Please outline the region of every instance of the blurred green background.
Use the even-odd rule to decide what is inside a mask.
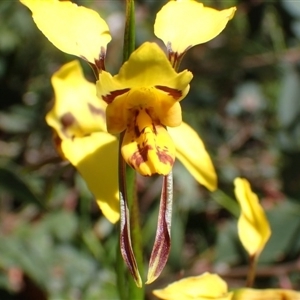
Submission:
[[[239,210],[233,194],[233,179],[238,176],[246,177],[259,197],[271,223],[272,236],[261,256],[257,274],[256,287],[300,288],[300,30],[300,1],[214,0],[203,3],[219,9],[237,5],[237,13],[220,36],[208,43],[192,48],[185,57],[181,69],[189,68],[194,74],[190,93],[182,103],[184,119],[198,131],[212,157],[219,179],[219,189],[213,193],[198,185],[178,161],[174,168],[175,191],[172,232],[172,249],[168,263],[160,278],[147,288],[147,299],[154,299],[150,292],[184,276],[197,275],[207,271],[219,273],[232,288],[244,286],[247,273],[247,256],[237,237],[236,222]],[[32,20],[29,10],[15,0],[0,0],[0,300],[25,299],[79,299],[118,299],[115,274],[115,255],[117,250],[118,226],[113,226],[103,217],[87,187],[75,169],[60,158],[54,147],[51,130],[47,127],[44,118],[53,101],[53,91],[50,84],[50,77],[60,66],[75,58],[57,50],[38,30]],[[124,18],[124,1],[81,0],[77,3],[97,10],[110,25],[113,41],[109,44],[106,68],[116,74],[121,64],[122,54],[121,50]],[[149,259],[155,232],[161,184],[161,177],[147,178],[137,177],[144,247],[145,265]],[[153,33],[155,14],[166,1],[136,0],[137,46],[147,40],[157,41]],[[94,81],[91,69],[82,61],[86,77]]]

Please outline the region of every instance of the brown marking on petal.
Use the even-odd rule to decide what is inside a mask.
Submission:
[[[95,107],[93,104],[89,103],[88,102],[88,106],[91,113],[95,115],[99,115],[104,118],[105,116],[105,112],[100,108]]]
[[[68,128],[72,126],[77,123],[77,127],[79,128],[78,122],[74,115],[72,113],[68,112],[61,116],[60,121],[62,125],[62,126],[61,130],[64,135],[68,138],[72,138],[75,136],[68,133]]]
[[[148,151],[152,150],[153,149],[151,145],[146,145],[147,141],[145,141],[145,145],[142,147],[138,146],[138,150],[132,155],[129,161],[129,163],[134,169],[134,166],[136,166],[138,167],[143,163],[148,161]]]
[[[98,59],[94,59],[96,67],[97,67],[98,72],[102,73],[100,72],[103,70],[105,70],[105,63],[106,49],[102,46],[100,50],[99,57]]]
[[[169,164],[168,163],[172,166],[174,164],[174,160],[168,153],[168,149],[167,147],[163,147],[166,149],[163,150],[162,151],[160,147],[155,148],[157,149],[156,153],[160,161],[161,162],[165,164]]]
[[[138,139],[139,136],[140,138],[141,132],[139,129],[138,125],[134,125],[134,129],[135,135]]]
[[[155,135],[159,134],[157,132],[157,131],[156,127],[154,123],[152,123],[152,130]]]
[[[63,126],[64,130],[65,129],[73,125],[73,124],[77,122],[77,121],[73,114],[69,112],[61,116],[60,121]]]
[[[154,87],[165,92],[169,94],[168,95],[172,96],[175,100],[179,99],[182,95],[182,92],[179,90],[164,86],[163,86],[158,85]]]
[[[131,88],[127,88],[120,90],[116,90],[111,92],[108,94],[104,96],[102,96],[102,99],[108,104],[112,103],[115,98],[123,94],[128,92],[130,89]]]

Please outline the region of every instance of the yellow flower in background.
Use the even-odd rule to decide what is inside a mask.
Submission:
[[[255,256],[256,257],[260,254],[268,240],[271,234],[270,226],[263,209],[259,202],[258,198],[256,194],[252,192],[249,182],[245,179],[239,178],[234,179],[235,190],[235,194],[238,201],[241,207],[241,213],[238,222],[238,232],[241,242],[248,253],[251,257]]]
[[[106,48],[111,39],[108,26],[104,20],[99,15],[96,11],[75,4],[69,1],[49,0],[19,0],[32,11],[32,16],[37,26],[40,30],[49,40],[55,46],[60,50],[66,53],[80,57],[97,66],[101,66],[101,60],[103,60],[106,53]]]
[[[163,51],[154,43],[145,43],[131,54],[129,59],[121,68],[118,75],[113,77],[110,73],[103,71],[97,83],[98,96],[103,99],[108,103],[106,114],[108,132],[116,134],[126,130],[121,149],[123,157],[128,164],[135,169],[142,175],[152,175],[156,173],[166,175],[171,171],[175,158],[175,148],[171,138],[165,126],[174,127],[179,126],[182,121],[181,110],[179,102],[185,97],[189,90],[189,83],[192,78],[192,73],[186,70],[178,74],[172,67]]]
[[[95,196],[98,203],[103,213],[108,220],[113,223],[117,222],[119,218],[118,187],[117,171],[118,143],[117,138],[111,135],[106,132],[105,115],[106,103],[96,96],[96,86],[85,79],[80,65],[78,61],[73,61],[66,64],[53,74],[51,80],[55,94],[55,102],[53,107],[46,116],[46,120],[49,126],[53,128],[61,141],[61,149],[64,155],[78,170],[86,181],[89,188]]]
[[[201,275],[193,277],[188,277],[170,284],[166,288],[158,290],[154,290],[153,294],[160,299],[167,300],[173,300],[177,299],[184,300],[191,300],[195,299],[200,300],[228,300],[232,299],[232,293],[229,293],[228,291],[226,282],[217,275],[215,274],[205,273]]]
[[[210,7],[206,7],[201,3],[194,0],[170,0],[158,13],[155,22],[154,29],[155,35],[165,43],[169,53],[177,53],[177,55],[181,55],[189,49],[194,46],[211,40],[221,33],[227,24],[229,20],[233,18],[236,8],[233,7],[219,11]]]
[[[290,290],[282,289],[264,289],[262,290],[246,288],[235,290],[232,300],[299,300],[300,298],[300,292]]]

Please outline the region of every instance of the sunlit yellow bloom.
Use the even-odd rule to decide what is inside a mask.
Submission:
[[[96,96],[96,92],[95,85],[85,80],[80,65],[77,60],[66,64],[52,76],[52,83],[55,93],[55,100],[53,108],[49,112],[46,117],[47,122],[56,132],[61,142],[61,148],[65,157],[78,169],[96,198],[99,205],[104,214],[110,221],[114,223],[119,220],[119,204],[117,182],[118,173],[117,164],[117,155],[118,147],[116,138],[106,132],[105,115],[105,111],[107,104]],[[212,190],[216,187],[216,174],[210,158],[204,147],[203,143],[197,134],[189,125],[183,123],[175,128],[168,128],[175,145],[177,158],[183,163],[199,183]]]
[[[192,78],[192,73],[186,70],[179,73],[175,72],[163,51],[154,43],[145,43],[133,52],[129,59],[121,68],[118,75],[114,76],[107,72],[103,71],[100,75],[97,85],[98,96],[107,102],[108,106],[106,112],[108,133],[119,133],[126,130],[122,146],[122,154],[126,162],[143,175],[151,175],[156,173],[166,175],[171,171],[175,157],[175,147],[166,129],[166,126],[173,127],[180,126],[182,119],[179,101],[185,97],[189,90],[189,83]]]
[[[98,65],[99,61],[105,56],[107,44],[110,42],[111,38],[108,26],[104,20],[94,10],[79,6],[69,1],[49,0],[19,0],[32,11],[33,18],[37,26],[48,39],[52,43],[61,51],[81,57],[93,64]]]
[[[232,300],[299,300],[300,298],[300,292],[292,291],[293,290],[277,289],[262,289],[262,290],[246,288],[235,290]]]
[[[87,183],[89,188],[95,196],[102,211],[109,221],[115,223],[119,218],[118,187],[117,169],[118,143],[116,138],[106,132],[105,115],[106,103],[97,97],[95,84],[88,82],[84,77],[78,60],[66,64],[52,76],[52,83],[55,93],[55,102],[53,107],[46,117],[47,124],[52,127],[61,140],[61,149],[64,155],[79,171]]]
[[[201,300],[230,300],[232,297],[232,293],[228,293],[227,284],[216,274],[204,273],[202,276],[188,277],[181,280],[175,282],[169,285],[165,288],[160,290],[154,290],[152,293],[160,299],[169,300],[179,299],[182,300],[190,300],[194,299]]]
[[[154,27],[154,31],[156,36],[163,40],[168,49],[168,53],[176,53],[179,55],[183,53],[188,49],[195,45],[204,43],[214,38],[221,33],[230,19],[233,18],[236,8],[234,7],[220,11],[212,8],[203,6],[203,4],[193,0],[171,0],[165,5],[163,7],[157,15]]]
[[[234,179],[235,189],[235,194],[238,201],[241,207],[241,213],[238,222],[238,231],[239,237],[245,249],[246,249],[250,256],[258,256],[263,249],[271,234],[271,232],[269,224],[263,209],[259,203],[258,198],[256,194],[252,192],[249,182],[245,179],[239,178]]]

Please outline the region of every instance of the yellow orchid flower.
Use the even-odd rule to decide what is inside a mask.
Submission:
[[[258,198],[256,194],[252,192],[249,182],[245,179],[241,178],[237,178],[234,180],[235,190],[235,194],[238,201],[241,207],[241,213],[238,222],[238,229],[239,237],[245,249],[246,249],[250,256],[258,256],[263,249],[271,234],[271,232],[269,224],[263,209],[259,203]]]
[[[233,18],[236,8],[233,7],[219,11],[210,7],[206,7],[201,3],[194,0],[172,0],[165,4],[157,14],[154,27],[154,34],[163,41],[167,48],[170,59],[174,66],[179,61],[187,50],[196,45],[201,44],[213,39],[222,32],[229,20]]]
[[[20,2],[29,8],[32,12],[33,19],[40,31],[60,50],[66,53],[80,57],[95,65],[101,70],[106,51],[106,48],[111,39],[107,23],[94,10],[79,6],[69,1],[49,0],[20,0]]]
[[[155,43],[145,43],[135,50],[121,68],[118,74],[114,76],[105,71],[104,62],[107,44],[111,39],[108,27],[104,20],[94,11],[77,5],[69,1],[47,0],[19,0],[31,10],[35,23],[48,39],[60,50],[83,58],[90,63],[99,79],[96,86],[97,94],[107,105],[95,98],[95,86],[85,81],[81,71],[76,63],[64,67],[53,76],[52,81],[56,96],[56,104],[47,117],[48,124],[54,128],[60,141],[63,154],[79,171],[85,179],[106,217],[112,222],[119,220],[119,212],[117,208],[118,197],[116,188],[117,158],[118,151],[117,140],[112,134],[121,134],[121,153],[125,161],[142,175],[149,176],[157,173],[163,175],[163,184],[156,237],[150,260],[150,266],[148,274],[148,284],[156,279],[166,263],[170,249],[170,237],[172,198],[172,169],[177,151],[178,157],[197,180],[211,190],[216,189],[216,175],[210,159],[199,136],[187,125],[182,123],[180,101],[188,94],[192,73],[186,70],[177,72],[180,60],[176,60],[177,55],[182,56],[181,52],[195,44],[214,37],[224,28],[227,22],[233,15],[235,8],[217,14],[212,10],[204,9],[204,14],[196,16],[205,19],[208,34],[205,38],[203,33],[194,40],[188,39],[188,46],[176,45],[183,33],[178,27],[172,27],[172,31],[178,31],[177,41],[173,40],[174,35],[165,41],[164,32],[172,33],[168,28],[170,22],[160,24],[160,20],[166,11],[169,18],[174,6],[167,4],[158,15],[156,22],[156,34],[168,44],[169,59]],[[121,221],[120,247],[124,259],[138,286],[142,284],[131,245],[129,212],[126,197],[126,187],[123,160],[120,160],[119,173],[119,193]],[[196,3],[192,1],[183,1],[185,9]],[[190,26],[198,25],[193,14]],[[103,112],[106,105],[105,119]],[[107,132],[104,124],[106,118]],[[189,35],[189,30],[183,34]]]
[[[78,61],[73,61],[66,64],[53,74],[51,81],[55,92],[55,102],[53,107],[46,117],[47,122],[55,131],[61,142],[61,149],[64,155],[79,171],[95,196],[100,208],[107,219],[113,223],[117,222],[119,218],[119,205],[118,200],[117,155],[118,143],[116,138],[106,132],[105,115],[106,103],[96,97],[96,86],[85,79],[80,65]]]
[[[230,300],[233,294],[228,292],[226,281],[224,281],[216,274],[205,273],[199,276],[188,277],[170,284],[166,288],[158,290],[154,290],[153,294],[160,299],[167,300],[172,300],[176,299],[185,300],[190,300],[194,299],[201,300]]]

